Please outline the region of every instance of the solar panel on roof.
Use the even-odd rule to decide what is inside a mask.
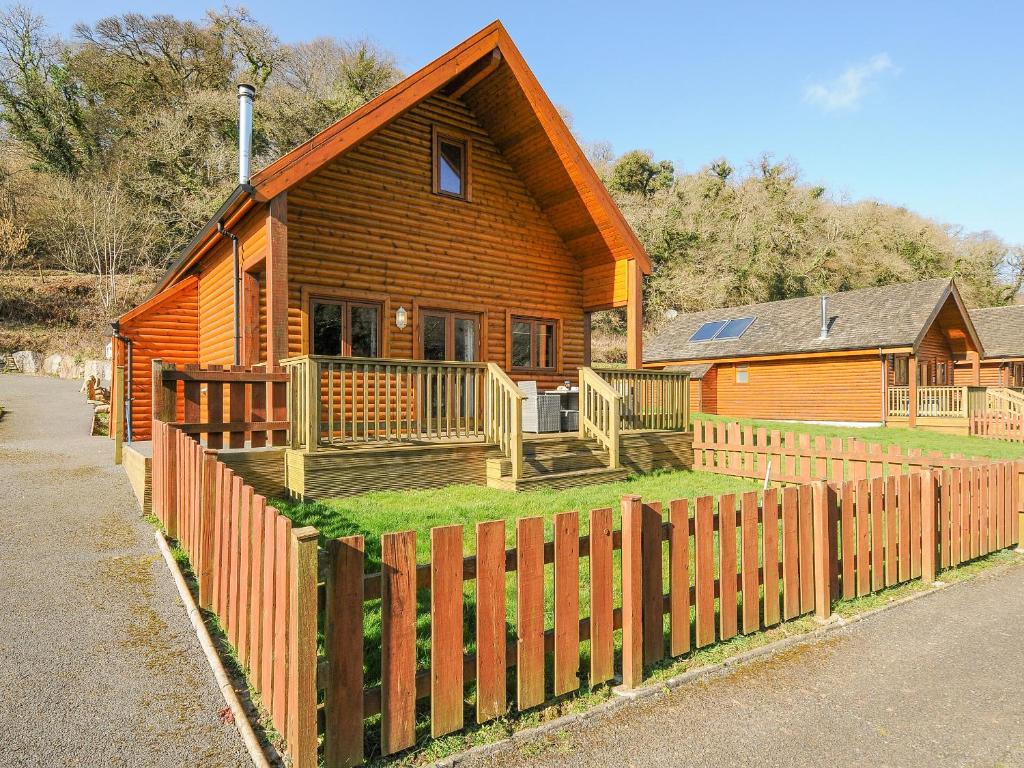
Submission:
[[[747,329],[754,321],[754,317],[744,317],[730,320],[724,325],[714,337],[714,340],[728,340],[740,338]]]
[[[715,336],[727,323],[726,321],[711,321],[705,323],[690,337],[689,341],[693,342],[708,341],[714,338]]]

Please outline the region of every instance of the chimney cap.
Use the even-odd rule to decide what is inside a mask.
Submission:
[[[254,85],[249,83],[241,82],[237,85],[238,89],[239,95],[247,95],[254,96],[256,89]]]

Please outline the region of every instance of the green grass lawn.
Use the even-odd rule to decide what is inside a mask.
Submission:
[[[961,454],[966,457],[1001,459],[1015,459],[1024,458],[1024,444],[1002,441],[979,437],[952,435],[925,430],[891,427],[874,427],[864,428],[817,425],[803,423],[740,419],[704,414],[695,414],[694,418],[709,422],[735,422],[752,425],[755,429],[761,427],[769,430],[789,431],[817,436],[846,438],[855,437],[866,442],[879,443],[883,445],[895,444],[901,446],[905,452],[909,449],[918,449],[925,453],[938,451],[946,455]]]

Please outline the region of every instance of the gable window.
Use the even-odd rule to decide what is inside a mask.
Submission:
[[[445,133],[435,127],[433,139],[433,191],[438,194],[464,200],[469,200],[470,144],[467,138]]]
[[[515,369],[554,369],[556,365],[556,324],[555,320],[513,317],[511,325],[511,367]]]
[[[736,365],[735,371],[736,383],[739,384],[744,384],[748,383],[748,367],[746,364]]]
[[[364,357],[379,357],[381,308],[377,303],[320,299],[313,298],[310,303],[310,329],[311,335],[309,346],[311,354],[318,355]]]

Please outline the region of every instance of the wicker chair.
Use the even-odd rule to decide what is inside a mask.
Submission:
[[[523,402],[522,420],[524,432],[540,433],[560,431],[560,405],[561,399],[558,394],[537,392],[537,381],[524,381],[518,383],[519,390],[527,397]]]

